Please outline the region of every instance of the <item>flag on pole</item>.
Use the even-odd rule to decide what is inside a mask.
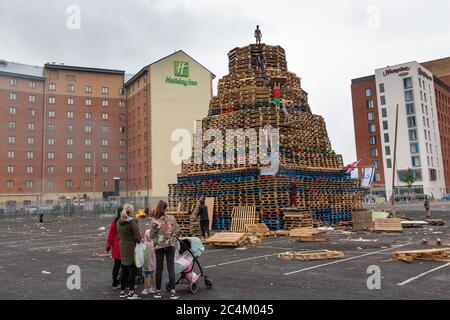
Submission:
[[[364,188],[370,188],[374,179],[375,173],[375,168],[371,167],[369,168],[363,168],[362,175],[361,187]]]
[[[359,164],[362,161],[360,160],[355,162],[354,162],[350,164],[345,167],[344,166],[344,170],[347,172],[345,173],[350,173],[357,169]]]

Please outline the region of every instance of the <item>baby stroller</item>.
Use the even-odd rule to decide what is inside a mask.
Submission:
[[[214,286],[209,278],[204,274],[198,259],[203,254],[204,248],[202,241],[196,237],[177,238],[177,241],[175,257],[175,273],[181,274],[175,284],[175,286],[183,284],[184,285],[188,285],[191,293],[194,294],[198,292],[199,285],[198,284],[201,278],[203,278],[206,289],[210,289]],[[193,270],[197,264],[200,274],[196,274]],[[166,284],[166,290],[170,292],[170,286],[168,281]]]

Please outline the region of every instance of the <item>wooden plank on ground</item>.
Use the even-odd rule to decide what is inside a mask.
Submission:
[[[329,240],[328,236],[320,235],[315,234],[317,235],[305,236],[299,236],[298,239],[299,242],[328,242]]]
[[[245,225],[246,229],[247,232],[253,235],[260,236],[264,237],[270,234],[270,231],[266,224],[262,223],[258,224],[249,224]]]
[[[225,246],[236,247],[241,245],[245,240],[247,238],[247,234],[245,233],[225,232],[221,232],[223,233],[217,233],[210,237],[206,239],[207,242],[215,246]]]
[[[370,211],[364,210],[360,210],[362,211],[353,211],[352,213],[353,231],[357,232],[360,231],[364,231],[372,227],[373,227],[372,214]]]
[[[392,258],[406,262],[411,262],[414,260],[428,260],[435,261],[450,262],[450,248],[443,248],[439,249],[430,249],[422,250],[400,251],[392,253]]]
[[[374,223],[374,230],[377,232],[402,232],[403,230],[402,224],[401,222],[402,220],[398,218],[386,218],[388,219],[384,219],[376,220]]]
[[[316,250],[312,251],[302,251],[296,252],[294,251],[282,253],[278,255],[279,258],[285,260],[301,260],[305,261],[316,260],[339,259],[344,258],[344,254],[338,251],[322,250]]]
[[[306,228],[301,228],[291,229],[289,232],[289,236],[292,237],[309,236],[313,236],[313,235],[318,233],[318,230],[311,227],[304,227]]]

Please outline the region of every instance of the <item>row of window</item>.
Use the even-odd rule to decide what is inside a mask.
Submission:
[[[32,80],[28,80],[28,84],[29,88],[35,89],[36,87],[36,81]],[[18,82],[16,78],[10,78],[10,86],[17,86],[17,84]]]
[[[14,189],[15,185],[15,181],[13,180],[7,180],[6,183],[6,188],[9,189]],[[56,186],[53,180],[47,180],[46,187],[48,189],[52,189]],[[94,185],[93,184],[91,180],[84,180],[83,185],[84,183],[84,188],[90,188]],[[73,180],[66,180],[66,188],[71,190],[74,186]],[[32,189],[34,185],[34,184],[33,180],[27,180],[26,183],[26,188],[28,189]],[[102,179],[101,183],[103,187],[108,187],[110,183],[111,182],[107,179]],[[121,185],[124,185],[123,181],[121,181]]]
[[[10,159],[15,159],[16,155],[16,151],[10,149],[7,153],[7,158]],[[32,161],[35,157],[35,152],[33,151],[27,151],[27,159]],[[87,153],[84,153],[84,159],[87,160],[92,160],[93,158],[93,153],[89,152],[85,152]],[[108,152],[102,152],[101,155],[101,159],[104,160],[109,160],[110,157]],[[119,160],[126,160],[126,153],[119,153]],[[66,154],[66,158],[69,159],[73,159],[73,153],[70,152]],[[54,152],[50,152],[47,154],[49,159],[54,159]]]

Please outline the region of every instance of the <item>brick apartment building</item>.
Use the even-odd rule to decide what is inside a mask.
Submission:
[[[186,128],[192,132],[194,121],[202,117],[207,110],[212,93],[212,81],[214,75],[185,53],[179,51],[146,67],[135,76],[125,75],[125,71],[71,66],[49,63],[41,67],[0,61],[0,111],[5,120],[0,125],[4,134],[0,146],[0,162],[4,165],[0,170],[0,202],[8,201],[19,207],[31,203],[42,202],[53,203],[59,199],[88,198],[100,198],[115,194],[120,188],[120,196],[163,198],[167,196],[167,184],[174,182],[179,169],[177,165],[166,164],[153,171],[152,163],[160,163],[152,155],[155,148],[159,158],[170,159],[171,142],[170,131],[174,128]],[[175,85],[165,81],[165,77],[174,76],[174,64],[178,61],[184,61],[188,67],[190,79],[195,79],[196,86]],[[173,121],[169,120],[176,113],[182,118]],[[159,78],[152,78],[151,67],[156,70],[155,75]],[[165,122],[167,130],[161,129]],[[153,87],[154,82],[160,87]],[[162,75],[158,69],[164,70]],[[155,135],[159,140],[152,139]]]
[[[390,197],[392,193],[393,157],[395,133],[395,108],[399,104],[399,119],[396,175],[395,184],[399,193],[405,192],[407,188],[401,177],[409,169],[413,170],[416,180],[413,186],[414,192],[439,198],[450,191],[450,86],[450,57],[423,63],[411,62],[379,69],[372,75],[352,80],[352,95],[357,157],[362,160],[361,167],[376,167],[376,174],[372,192]]]

